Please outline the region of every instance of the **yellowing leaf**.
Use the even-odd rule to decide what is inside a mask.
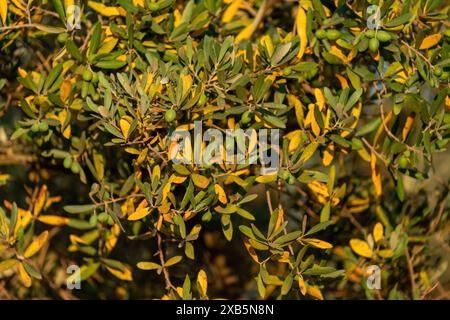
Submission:
[[[201,175],[194,173],[193,173],[191,177],[193,182],[194,182],[195,186],[196,186],[202,189],[206,188],[209,185],[210,181],[209,179]]]
[[[374,226],[373,233],[374,241],[376,242],[380,241],[383,237],[383,225],[379,222]]]
[[[383,258],[391,258],[394,254],[393,250],[389,249],[378,250],[378,255]]]
[[[222,23],[227,23],[231,21],[236,14],[240,7],[242,0],[234,0],[227,8],[224,13],[221,20],[222,20]]]
[[[105,266],[108,271],[116,277],[121,280],[128,281],[132,281],[133,279],[131,271],[129,268],[125,267],[123,271],[114,269],[110,267],[106,266]]]
[[[330,249],[334,246],[333,245],[325,241],[317,239],[303,239],[302,241],[311,245],[317,248],[322,249]]]
[[[8,260],[1,261],[0,264],[0,272],[2,272],[10,269],[19,263],[19,261],[15,259],[6,259]]]
[[[323,159],[322,159],[324,167],[325,166],[329,166],[331,163],[334,157],[334,143],[329,143],[326,149],[324,150],[323,155]]]
[[[215,184],[214,187],[215,192],[218,196],[219,201],[223,204],[226,204],[227,202],[227,198],[225,192],[222,187],[218,184]]]
[[[134,221],[139,220],[143,218],[149,214],[150,212],[149,208],[147,207],[143,207],[145,208],[139,208],[132,214],[128,217],[129,222],[130,221]]]
[[[379,169],[379,168],[376,164],[377,158],[376,160],[376,156],[372,151],[371,158],[372,180],[375,187],[375,192],[377,197],[380,197],[382,193],[382,189],[381,176]]]
[[[122,118],[121,120],[120,118],[119,124],[123,135],[126,140],[128,137],[129,130],[131,126],[130,124],[126,119]]]
[[[123,8],[119,7],[109,7],[101,3],[99,3],[92,1],[88,1],[88,6],[92,8],[93,10],[98,12],[101,15],[110,17],[111,16],[120,16],[118,15],[125,16],[126,12]]]
[[[320,290],[317,286],[308,286],[307,293],[313,297],[319,300],[323,300],[324,299],[322,294]]]
[[[306,285],[303,278],[301,274],[299,274],[298,277],[298,283],[300,290],[303,296],[304,295],[305,295],[307,291]]]
[[[48,236],[48,231],[43,231],[39,236],[35,238],[32,242],[27,248],[24,253],[24,257],[27,258],[29,258],[36,254],[41,248],[46,241]]]
[[[47,192],[47,186],[45,185],[44,184],[41,188],[37,198],[34,204],[33,213],[34,216],[38,216],[44,206],[46,198]]]
[[[137,265],[138,268],[142,270],[152,270],[161,268],[161,266],[159,264],[151,262],[139,262]]]
[[[38,220],[43,223],[50,225],[57,226],[67,225],[71,219],[64,217],[52,215],[42,215],[38,217]]]
[[[236,36],[235,41],[237,43],[241,42],[243,40],[249,39],[252,34],[255,28],[253,25],[254,24],[250,24],[247,26]]]
[[[296,29],[300,39],[300,46],[299,51],[297,55],[298,58],[301,59],[305,52],[305,51],[307,44],[308,39],[307,38],[307,17],[304,9],[300,7],[299,7],[296,18]]]
[[[274,173],[270,174],[264,175],[257,177],[255,181],[259,183],[267,183],[274,182],[277,178],[277,173]]]
[[[19,275],[21,280],[25,287],[30,287],[32,283],[32,280],[30,276],[29,276],[22,263],[20,263],[19,266],[18,271],[19,269]]]
[[[72,85],[69,79],[67,79],[63,81],[60,86],[60,97],[63,102],[65,102],[69,96],[72,88]]]
[[[407,118],[404,125],[402,132],[402,140],[404,141],[406,140],[407,136],[411,129],[414,123],[415,115],[416,114],[409,114]]]
[[[373,253],[367,242],[359,239],[351,239],[349,243],[352,250],[357,254],[363,257],[370,258],[372,257]]]
[[[7,0],[0,0],[0,15],[3,25],[6,25],[7,14],[8,8]]]
[[[420,50],[428,49],[438,44],[442,37],[440,33],[436,33],[438,34],[431,35],[424,38],[419,48]]]
[[[259,263],[259,259],[254,249],[251,245],[247,238],[244,238],[244,245],[250,256],[255,262]]]
[[[197,279],[197,283],[201,292],[202,296],[206,296],[208,283],[207,282],[207,276],[204,270],[201,269],[198,273]]]

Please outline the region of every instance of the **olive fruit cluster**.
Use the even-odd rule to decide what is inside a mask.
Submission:
[[[67,156],[69,157],[64,158],[63,163],[64,168],[69,169],[73,172],[71,173],[77,174],[79,173],[81,168],[79,162],[72,158],[73,157]]]
[[[31,131],[35,133],[39,132],[43,133],[48,131],[49,127],[48,123],[45,121],[35,122],[31,127]]]
[[[371,52],[375,53],[377,52],[380,46],[380,42],[389,42],[392,38],[391,34],[383,30],[377,30],[369,29],[363,33],[359,39],[357,46],[359,52],[363,52],[367,50],[368,48]]]

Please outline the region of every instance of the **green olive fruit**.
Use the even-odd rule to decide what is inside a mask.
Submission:
[[[72,164],[72,162],[73,162],[71,157],[66,157],[63,162],[63,164],[64,168],[68,169],[71,168]]]
[[[41,122],[39,125],[39,131],[42,132],[46,132],[49,128],[49,126],[47,122]]]
[[[371,38],[369,41],[369,49],[371,52],[376,53],[378,51],[379,47],[379,43],[378,39],[374,38]]]
[[[326,31],[326,35],[328,40],[332,41],[337,40],[340,36],[341,35],[340,31],[334,29],[330,29]]]
[[[287,68],[284,68],[282,72],[283,72],[283,75],[288,76],[292,73],[292,69],[289,67],[285,67]]]
[[[60,43],[64,43],[66,42],[68,38],[68,34],[66,33],[60,33],[57,37],[57,41]]]
[[[398,162],[399,167],[403,169],[407,167],[408,163],[408,161],[406,157],[402,155],[399,159]]]
[[[39,130],[39,125],[38,123],[34,123],[31,127],[31,131],[34,132],[38,132]]]
[[[113,224],[114,226],[114,218],[113,220],[112,216],[108,216],[108,220],[107,221],[108,225],[112,226]]]
[[[92,80],[93,75],[91,71],[89,70],[84,70],[82,74],[82,76],[83,80],[88,82]]]
[[[369,45],[369,39],[365,37],[362,37],[359,42],[357,46],[359,52],[363,52],[366,51]]]
[[[440,77],[441,78],[439,79],[444,81],[448,79],[449,77],[449,72],[443,72]]]
[[[434,75],[438,77],[440,77],[442,74],[442,69],[440,67],[436,66],[433,71]]]
[[[365,36],[368,38],[374,38],[375,36],[375,30],[371,29],[370,29],[365,32]]]
[[[175,120],[176,116],[176,114],[175,110],[171,109],[168,109],[167,111],[166,109],[165,116],[164,115],[166,122],[170,122],[169,123]]]
[[[103,212],[99,214],[97,220],[98,218],[98,221],[103,223],[108,221],[108,220],[110,216],[105,212]]]
[[[93,71],[92,76],[91,82],[95,84],[96,82],[97,84],[99,80],[98,75],[95,71],[94,73]]]
[[[381,30],[376,33],[376,38],[381,42],[386,42],[391,40],[391,36],[388,32]]]
[[[327,36],[327,32],[325,30],[321,29],[317,30],[315,33],[316,37],[320,40],[326,38]]]
[[[71,169],[72,173],[77,174],[80,172],[80,168],[81,169],[79,164],[77,163],[79,162],[74,161],[71,166]]]

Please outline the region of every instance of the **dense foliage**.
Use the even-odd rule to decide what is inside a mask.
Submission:
[[[336,1],[218,0],[122,0],[116,1],[0,0],[0,298],[167,298],[171,299],[244,298],[327,299],[354,298],[400,299],[444,297],[449,247],[449,181],[450,99],[448,81],[450,69],[449,2],[436,0]],[[191,131],[196,120],[208,129],[280,128],[282,135],[279,148],[280,167],[276,173],[263,174],[259,165],[216,164],[212,165],[175,164],[169,156],[170,134],[180,127]],[[367,288],[367,268],[373,264],[381,269],[381,289]],[[66,273],[70,265],[81,266],[81,289],[68,290],[65,283],[76,281],[76,273]],[[78,29],[66,22],[76,20],[69,8],[75,4],[82,10]]]

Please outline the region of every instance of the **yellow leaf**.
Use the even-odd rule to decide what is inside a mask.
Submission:
[[[414,124],[415,114],[409,114],[407,118],[404,125],[402,132],[402,139],[404,142],[413,125]]]
[[[149,208],[147,207],[143,208],[139,208],[132,214],[128,217],[129,222],[130,221],[134,221],[139,220],[143,218],[149,214],[150,212]]]
[[[104,16],[109,16],[107,17],[113,16],[117,16],[121,15],[122,16],[126,16],[126,12],[123,8],[119,7],[109,7],[101,3],[99,3],[92,1],[88,1],[88,6],[92,8],[95,11]]]
[[[394,254],[393,250],[389,249],[378,250],[378,255],[383,258],[389,258],[393,256]]]
[[[227,8],[224,13],[221,20],[222,20],[222,23],[227,23],[231,21],[236,14],[240,7],[242,0],[234,0]]]
[[[383,237],[383,225],[379,222],[374,226],[373,233],[374,241],[376,242],[380,241]]]
[[[274,182],[277,178],[277,173],[272,173],[270,174],[264,175],[257,177],[255,181],[259,183],[267,183]]]
[[[297,34],[299,35],[300,39],[300,45],[299,52],[296,56],[300,59],[304,55],[307,44],[308,39],[307,38],[307,17],[304,9],[300,7],[299,6],[298,12],[296,18],[296,26]]]
[[[38,219],[41,222],[49,225],[58,226],[66,225],[68,224],[70,220],[69,218],[52,215],[45,215],[43,216],[39,216]]]
[[[48,236],[48,231],[43,231],[39,236],[35,238],[25,251],[23,256],[26,258],[29,258],[36,254],[41,248],[46,241]]]
[[[298,283],[300,290],[303,296],[304,295],[305,295],[307,290],[306,287],[304,280],[302,276],[302,275],[299,274],[298,277]]]
[[[323,156],[323,165],[325,166],[329,166],[331,163],[334,157],[334,143],[330,143],[324,151]]]
[[[0,272],[2,272],[8,270],[12,268],[19,263],[19,261],[15,259],[8,259],[0,262]]]
[[[333,245],[325,241],[324,241],[317,239],[303,239],[302,241],[311,245],[317,248],[322,249],[330,249],[334,246]]]
[[[111,229],[111,234],[107,239],[105,243],[105,247],[107,252],[111,252],[114,248],[117,242],[119,234],[120,234],[120,226],[119,228],[118,224],[114,224],[112,228]]]
[[[120,127],[123,135],[126,140],[128,137],[129,130],[131,125],[130,124],[126,119],[122,118],[121,118],[119,122]]]
[[[317,103],[318,106],[320,111],[322,111],[325,106],[325,99],[323,94],[320,88],[315,88],[314,93]]]
[[[319,300],[324,300],[323,296],[320,290],[317,286],[308,286],[307,293],[313,297]]]
[[[255,262],[259,263],[259,260],[257,255],[254,249],[249,242],[247,238],[244,238],[244,245],[250,256]]]
[[[23,69],[20,67],[18,67],[18,71],[19,75],[23,78],[27,77],[27,72]]]
[[[63,81],[60,86],[60,97],[63,102],[65,102],[69,96],[70,92],[72,88],[72,85],[69,79],[67,79]]]
[[[247,26],[236,36],[235,41],[237,43],[241,42],[243,40],[249,39],[252,34],[255,28],[253,24],[253,23]]]
[[[109,37],[105,39],[105,40],[97,52],[97,54],[103,54],[111,52],[117,44],[118,40],[117,38]]]
[[[207,285],[208,287],[207,280],[207,276],[204,270],[201,269],[198,273],[197,279],[197,283],[199,286],[199,288],[203,296],[206,296],[207,290]]]
[[[0,0],[0,14],[3,25],[6,26],[6,22],[7,16],[8,7],[7,0]]]
[[[422,42],[419,48],[420,50],[427,49],[428,49],[438,44],[442,37],[440,33],[436,33],[438,34],[431,35],[426,37]]]
[[[33,215],[35,216],[39,215],[40,212],[44,206],[46,198],[47,192],[47,186],[44,184],[41,188],[37,198],[34,205],[33,211]]]
[[[32,283],[32,280],[30,276],[29,276],[22,263],[20,263],[19,266],[18,271],[19,269],[19,275],[21,280],[25,287],[30,287]]]
[[[133,279],[131,271],[129,268],[125,267],[123,271],[114,269],[110,267],[106,266],[105,266],[108,271],[116,277],[121,280],[128,281],[132,281]]]
[[[218,196],[219,201],[223,204],[226,204],[227,202],[227,198],[225,192],[222,187],[218,184],[215,184],[214,187],[215,192]]]
[[[373,253],[367,242],[359,239],[351,239],[349,243],[351,245],[350,246],[355,253],[363,257],[370,258],[372,257]]]
[[[376,164],[376,160],[377,160],[375,155],[372,151],[371,158],[372,180],[375,186],[375,192],[377,197],[380,197],[382,193],[382,189],[381,176],[378,166]]]
[[[185,96],[192,88],[193,79],[192,79],[191,75],[187,74],[182,74],[180,75],[182,82],[182,88],[183,96]]]
[[[202,189],[206,188],[209,185],[210,181],[209,179],[201,175],[194,173],[193,173],[191,177],[193,182],[194,182],[195,186],[196,186]]]
[[[283,207],[280,206],[278,210],[277,220],[275,226],[274,230],[277,230],[281,225],[284,220],[284,211]]]

